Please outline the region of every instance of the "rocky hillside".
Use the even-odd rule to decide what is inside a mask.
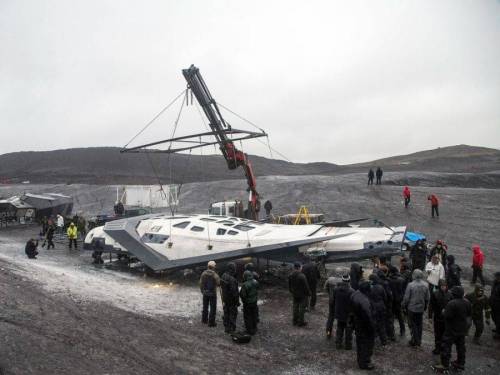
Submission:
[[[34,183],[77,183],[100,184],[153,184],[158,182],[158,175],[162,183],[207,181],[243,178],[241,169],[229,170],[222,156],[208,156],[176,154],[169,156],[165,154],[120,154],[119,148],[103,147],[101,148],[83,148],[38,152],[19,152],[0,155],[0,183],[17,183],[28,180]],[[460,145],[378,160],[364,163],[341,166],[329,163],[295,163],[256,156],[250,156],[255,172],[257,176],[285,175],[332,175],[341,173],[364,172],[371,166],[380,166],[389,171],[416,171],[466,173],[484,173],[500,171],[500,150]]]

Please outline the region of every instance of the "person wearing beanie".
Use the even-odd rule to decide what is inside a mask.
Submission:
[[[402,304],[404,310],[407,311],[410,329],[411,331],[411,339],[408,345],[414,347],[421,345],[423,322],[423,315],[429,303],[430,297],[429,289],[427,283],[423,280],[424,276],[423,272],[419,269],[415,269],[412,275],[413,281],[409,283],[406,289]]]
[[[445,371],[449,370],[452,348],[455,344],[457,353],[457,360],[450,363],[456,370],[463,370],[465,366],[466,353],[465,344],[465,337],[469,329],[472,311],[470,302],[464,298],[464,289],[460,286],[455,286],[451,289],[452,299],[446,306],[443,314],[445,322],[445,331],[442,338],[441,355],[441,364],[434,366],[437,371]]]
[[[207,265],[207,269],[202,274],[199,282],[200,288],[203,298],[202,321],[203,324],[208,324],[211,328],[216,326],[215,320],[216,316],[217,300],[217,288],[220,284],[220,279],[217,273],[215,272],[216,264],[214,261],[209,261]]]
[[[223,322],[226,333],[233,333],[236,329],[236,325],[238,310],[238,306],[240,305],[239,298],[238,282],[236,278],[236,264],[231,262],[232,263],[228,263],[226,272],[222,275],[221,282],[221,294],[223,305]]]
[[[294,269],[289,276],[289,290],[292,295],[293,301],[293,325],[301,327],[308,325],[307,324],[304,319],[305,310],[308,298],[311,294],[309,286],[306,277],[302,272],[302,266],[300,262],[296,262],[294,265]]]
[[[366,281],[361,281],[359,284],[359,289],[351,294],[351,305],[354,318],[354,325],[356,337],[357,359],[358,365],[360,369],[373,370],[374,366],[371,360],[373,352],[375,337],[375,323],[373,318],[372,307],[369,298],[371,287],[370,283]]]
[[[260,274],[257,272],[256,272],[254,264],[251,262],[246,264],[245,264],[244,268],[245,272],[247,270],[251,272],[252,272],[253,278],[255,280],[258,282],[260,281]],[[258,304],[256,307],[257,323],[260,322],[259,311]]]
[[[244,281],[240,291],[240,296],[243,303],[243,310],[246,333],[253,335],[257,332],[257,310],[258,292],[258,288],[259,284],[253,277],[253,273],[247,269],[243,274]]]
[[[448,289],[446,280],[442,279],[439,282],[439,288],[432,293],[431,294],[429,310],[429,319],[433,320],[433,324],[435,340],[435,346],[432,353],[436,355],[440,353],[441,349],[441,343],[445,328],[444,323],[444,317],[442,313],[444,309],[447,304],[452,298],[452,296]]]
[[[72,246],[73,244],[76,251],[77,247],[77,243],[78,231],[76,225],[72,222],[71,222],[67,230],[67,236],[69,240],[69,242],[68,246],[71,251],[72,248]]]
[[[341,281],[334,290],[333,293],[332,309],[334,314],[334,318],[337,322],[336,345],[337,349],[342,349],[343,347],[347,350],[351,350],[352,346],[353,320],[352,316],[351,297],[354,291],[350,286],[350,277],[347,273],[342,276]],[[345,344],[344,341],[344,336],[345,338]]]
[[[437,255],[440,263],[442,264],[446,272],[447,264],[447,256],[448,246],[441,240],[437,240],[435,246],[431,249],[430,254],[431,259],[433,255]]]

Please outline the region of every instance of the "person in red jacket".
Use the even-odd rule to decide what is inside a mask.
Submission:
[[[407,208],[410,202],[411,197],[411,193],[409,187],[407,186],[405,186],[403,190],[403,194],[404,200],[405,208]]]
[[[439,202],[438,198],[433,194],[431,196],[430,194],[427,198],[431,203],[431,214],[433,219],[434,217],[435,213],[438,218],[439,216],[439,209],[438,211]]]
[[[482,285],[484,286],[485,284],[482,272],[483,268],[484,260],[484,255],[479,246],[480,245],[473,245],[472,248],[473,253],[472,264],[473,273],[472,280],[471,284],[475,284],[478,277],[480,280]]]

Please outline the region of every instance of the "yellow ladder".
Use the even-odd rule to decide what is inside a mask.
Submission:
[[[294,225],[296,225],[300,224],[300,221],[302,217],[304,217],[306,224],[311,224],[311,220],[307,206],[301,206],[299,210],[296,219],[295,217]]]

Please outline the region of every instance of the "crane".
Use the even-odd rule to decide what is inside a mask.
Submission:
[[[251,163],[247,155],[242,151],[236,148],[234,141],[243,140],[267,136],[263,130],[257,132],[235,129],[228,123],[224,119],[215,100],[212,96],[199,70],[196,66],[192,65],[188,68],[182,70],[183,75],[187,82],[187,88],[195,97],[206,117],[211,131],[192,135],[178,137],[129,148],[122,149],[121,152],[154,152],[173,153],[211,145],[218,145],[221,152],[227,163],[228,168],[232,170],[242,166],[247,182],[247,191],[249,192],[248,209],[248,217],[257,221],[260,208],[259,194],[256,188],[256,180]],[[145,148],[169,142],[183,142],[194,143],[197,145],[175,148],[168,147],[168,150],[153,150]],[[200,137],[214,136],[216,141],[202,141]],[[189,98],[188,93],[186,90],[186,98]],[[238,136],[235,138],[229,138],[234,135]],[[200,141],[193,141],[198,138]]]

